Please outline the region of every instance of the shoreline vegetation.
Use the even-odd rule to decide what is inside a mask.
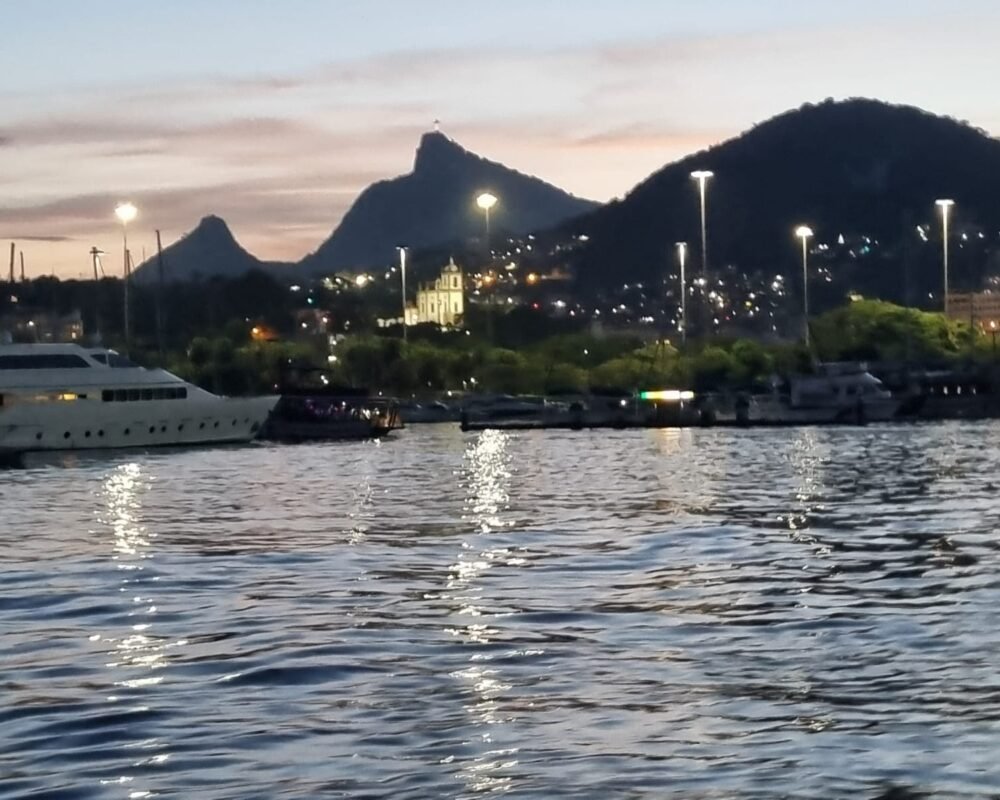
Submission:
[[[11,319],[78,314],[86,341],[93,330],[101,330],[103,342],[146,366],[161,366],[210,391],[230,395],[273,393],[289,376],[289,366],[307,364],[323,369],[330,386],[354,387],[399,398],[431,399],[451,391],[543,395],[600,390],[689,389],[699,393],[766,389],[772,377],[811,372],[817,363],[844,361],[892,366],[895,372],[939,369],[984,374],[991,372],[996,358],[995,337],[968,322],[945,319],[944,315],[873,299],[856,299],[810,318],[811,349],[801,343],[801,323],[790,317],[780,325],[781,335],[691,334],[686,345],[657,325],[600,326],[579,318],[551,316],[526,304],[502,310],[486,304],[469,304],[461,329],[443,330],[431,325],[412,326],[404,343],[400,326],[379,327],[378,320],[396,314],[400,296],[383,283],[358,291],[331,291],[321,286],[292,291],[260,272],[236,279],[166,285],[160,295],[142,286],[132,291],[132,347],[124,347],[121,281],[59,281],[48,277],[18,285],[0,308]],[[40,340],[22,329],[21,341]]]
[[[451,391],[542,395],[610,389],[631,391],[669,387],[708,392],[765,388],[772,376],[812,372],[818,362],[845,361],[891,364],[906,368],[990,371],[996,357],[991,337],[965,323],[946,320],[941,314],[906,308],[880,301],[860,300],[822,314],[811,321],[811,350],[797,342],[756,340],[721,336],[689,341],[683,348],[676,340],[649,340],[628,332],[578,332],[550,334],[516,346],[500,346],[481,334],[461,330],[411,329],[408,343],[402,340],[398,328],[346,336],[331,349],[325,340],[254,342],[243,336],[195,337],[185,350],[169,354],[161,363],[184,378],[215,392],[241,394],[274,391],[287,375],[288,364],[311,364],[324,369],[331,385],[362,388],[402,398],[429,398]],[[159,362],[154,352],[143,363]]]

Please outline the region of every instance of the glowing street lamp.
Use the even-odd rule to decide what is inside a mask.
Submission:
[[[686,279],[685,272],[687,249],[687,242],[677,242],[675,246],[677,250],[680,272],[680,282],[681,294],[680,292],[681,331],[682,343],[686,343],[687,324],[686,321]]]
[[[127,240],[127,224],[134,221],[138,213],[137,207],[130,202],[124,202],[117,205],[115,209],[115,215],[122,224],[123,242],[123,294],[124,316],[124,331],[126,354],[129,352],[130,337],[129,286],[131,273]]]
[[[813,236],[813,230],[804,224],[796,228],[795,233],[801,240],[802,248],[803,292],[803,313],[804,341],[807,348],[810,346],[809,325],[808,286],[808,239]]]
[[[491,210],[498,202],[498,198],[490,192],[481,192],[476,199],[476,203],[479,208],[484,211],[485,217],[485,239],[487,252],[489,252],[490,246],[490,214]]]
[[[948,316],[949,308],[949,217],[951,209],[955,205],[955,201],[951,199],[938,199],[935,204],[941,209],[942,221],[943,255],[943,270],[944,300],[943,307],[946,318]]]
[[[706,205],[707,181],[715,175],[711,170],[695,170],[690,173],[690,177],[698,182],[700,201],[700,205],[702,260],[702,277],[708,278],[707,232]]]

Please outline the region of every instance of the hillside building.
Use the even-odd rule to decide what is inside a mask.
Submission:
[[[464,277],[461,269],[451,258],[448,264],[443,267],[439,277],[434,281],[421,284],[418,288],[416,303],[406,308],[406,325],[426,323],[436,324],[443,327],[461,327],[464,310]]]
[[[958,293],[950,292],[948,298],[948,315],[950,319],[966,323],[984,330],[989,329],[992,322],[994,328],[1000,324],[1000,293],[988,292],[978,292]]]

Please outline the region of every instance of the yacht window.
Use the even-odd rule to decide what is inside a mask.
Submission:
[[[114,390],[106,389],[102,391],[102,402],[113,402],[115,399],[115,394]]]
[[[153,390],[149,389],[142,390],[141,399],[145,401],[153,400]]]
[[[123,389],[115,389],[115,398],[116,402],[123,402],[128,399],[127,395],[127,391]]]
[[[116,353],[107,353],[107,362],[110,367],[115,368],[135,368],[139,366],[126,357]]]
[[[102,364],[107,365],[107,354],[100,353],[98,354],[91,354],[91,358],[95,361]]]
[[[34,355],[8,355],[0,356],[0,370],[64,369],[91,368],[91,366],[87,361],[79,356],[70,354],[38,354]]]
[[[140,398],[140,390],[136,389],[128,389],[127,392],[127,400],[131,402],[132,401],[138,401]]]

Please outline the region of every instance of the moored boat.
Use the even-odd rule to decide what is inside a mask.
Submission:
[[[278,398],[274,397],[231,398],[214,395],[162,369],[145,369],[114,351],[102,348],[87,348],[74,344],[22,344],[0,346],[0,451],[8,453],[94,449],[165,447],[247,442],[256,436]]]
[[[261,432],[261,438],[284,442],[352,440],[380,438],[401,427],[402,423],[394,401],[386,399],[361,396],[343,396],[327,394],[283,394]]]
[[[816,374],[790,376],[787,380],[776,383],[771,393],[754,395],[742,410],[748,421],[800,424],[860,423],[874,421],[885,421],[894,419],[902,403],[862,364],[840,363],[820,364]]]

